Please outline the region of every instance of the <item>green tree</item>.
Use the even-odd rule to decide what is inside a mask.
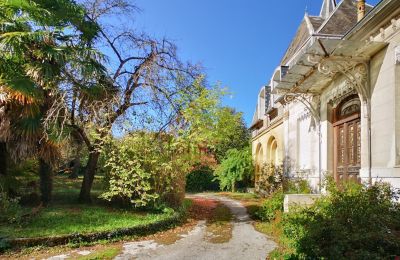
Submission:
[[[243,184],[244,187],[252,183],[254,170],[253,168],[252,159],[250,148],[246,148],[241,150],[233,149],[229,150],[225,158],[217,168],[215,172],[216,177],[220,183],[220,188],[223,190],[230,190],[233,192],[235,192],[239,183]]]
[[[218,137],[216,143],[214,147],[214,152],[217,160],[220,164],[230,149],[235,149],[240,150],[245,148],[249,146],[250,140],[250,133],[244,121],[243,117],[243,113],[237,113],[234,109],[227,107],[221,107],[217,112],[217,129]]]
[[[113,147],[113,152],[106,151],[107,155],[106,165],[109,169],[109,189],[101,196],[107,200],[120,199],[136,206],[142,206],[161,201],[173,206],[179,206],[183,199],[185,188],[186,175],[192,166],[199,162],[200,158],[199,148],[205,143],[215,143],[219,135],[215,133],[218,126],[217,115],[221,98],[226,91],[218,87],[208,88],[204,87],[204,78],[200,77],[194,82],[190,93],[183,91],[179,93],[179,99],[173,104],[180,109],[170,126],[162,132],[140,131],[133,132],[116,143]]]

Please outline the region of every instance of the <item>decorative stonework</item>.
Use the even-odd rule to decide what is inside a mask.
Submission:
[[[351,95],[356,94],[357,94],[357,92],[352,84],[347,80],[346,79],[345,83],[338,86],[332,89],[328,95],[328,102],[332,107],[336,107],[343,99]]]

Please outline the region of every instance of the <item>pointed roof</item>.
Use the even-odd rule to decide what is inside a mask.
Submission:
[[[336,7],[336,0],[324,0],[322,6],[320,13],[320,17],[326,20],[333,11]]]
[[[281,65],[283,65],[287,63],[298,50],[302,47],[303,43],[307,41],[312,34],[312,31],[308,25],[307,21],[308,17],[308,15],[306,14],[296,33],[296,34],[288,48],[284,56],[281,61]]]
[[[298,29],[281,62],[281,66],[287,64],[291,59],[303,46],[306,41],[314,34],[320,34],[338,36],[342,36],[352,28],[357,22],[357,9],[356,0],[343,0],[338,3],[334,0],[323,0],[320,16],[310,16],[306,13],[303,20]],[[368,12],[374,7],[367,4],[366,7],[366,12]]]

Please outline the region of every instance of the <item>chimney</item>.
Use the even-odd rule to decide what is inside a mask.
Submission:
[[[363,0],[358,0],[357,3],[357,7],[358,21],[362,20],[364,17],[366,12],[365,9],[366,4],[364,3],[367,1]]]

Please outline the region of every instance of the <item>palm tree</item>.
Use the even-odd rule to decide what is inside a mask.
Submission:
[[[85,19],[84,9],[72,1],[58,0],[1,0],[0,5],[0,136],[1,152],[5,153],[9,152],[14,160],[20,160],[30,157],[35,157],[39,159],[42,203],[47,204],[51,201],[52,179],[53,169],[57,162],[61,138],[64,130],[62,122],[67,104],[55,111],[54,104],[65,101],[61,99],[61,93],[68,84],[64,73],[70,66],[83,71],[88,64],[80,61],[93,53],[87,46],[96,36],[96,24]],[[2,172],[6,172],[6,165],[3,161],[2,168]]]

